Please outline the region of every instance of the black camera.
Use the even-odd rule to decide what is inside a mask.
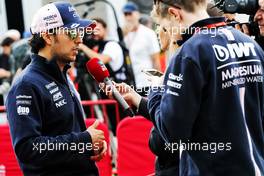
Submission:
[[[239,13],[251,15],[254,15],[257,11],[259,7],[258,2],[258,0],[220,0],[217,4],[217,6],[221,9],[226,13]]]
[[[254,17],[259,7],[258,2],[258,0],[216,0],[216,4],[215,6],[217,7],[225,13],[230,13],[232,14],[237,13],[250,15],[248,23],[245,23],[248,27],[250,35],[257,37],[259,36],[259,31],[258,24],[254,22]],[[235,21],[233,21],[229,23],[230,26],[234,26],[237,24],[243,25],[242,24]]]

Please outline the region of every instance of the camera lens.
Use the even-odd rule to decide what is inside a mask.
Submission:
[[[226,0],[224,6],[224,12],[227,13],[240,13],[244,14],[253,15],[255,14],[258,8],[258,1],[256,0]]]

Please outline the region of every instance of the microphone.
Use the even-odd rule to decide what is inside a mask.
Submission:
[[[103,62],[101,61],[97,58],[91,58],[86,64],[86,68],[87,70],[98,83],[103,82],[107,85],[110,86],[113,93],[113,96],[122,107],[124,110],[125,114],[131,117],[135,116],[134,112],[132,110],[124,99],[116,88],[113,84],[111,80],[109,78],[110,75],[109,72]]]

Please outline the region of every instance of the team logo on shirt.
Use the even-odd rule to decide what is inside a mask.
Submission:
[[[18,106],[17,109],[18,116],[19,115],[27,115],[31,112],[30,111],[29,107]]]
[[[32,96],[30,95],[17,95],[16,97],[17,113],[18,115],[22,115],[26,116],[29,115],[30,111],[30,107],[27,106],[31,106],[32,100]]]
[[[16,105],[31,105],[32,99],[31,101],[32,97],[33,96],[25,95],[19,95],[17,96],[16,97]]]
[[[60,88],[56,87],[48,92],[50,92],[50,94],[53,94],[59,90],[59,89]]]
[[[53,97],[53,101],[55,102],[61,99],[62,97],[63,99],[62,93],[60,92],[58,92],[54,94]]]
[[[261,65],[261,60],[257,56],[257,52],[256,52],[254,43],[248,42],[240,43],[234,43],[228,44],[224,46],[218,45],[213,45],[212,47],[219,64],[217,67],[217,70],[220,70],[222,81],[222,90],[233,86],[243,85],[247,83],[252,83],[263,82],[263,69]]]
[[[169,76],[167,82],[168,89],[167,89],[166,93],[176,96],[179,96],[179,91],[181,90],[182,86],[183,78],[183,74],[179,73],[181,74],[176,75],[172,73],[169,73]]]
[[[46,88],[52,96],[52,99],[55,104],[56,107],[59,108],[66,104],[67,104],[66,99],[64,99],[64,98],[61,91],[60,92],[58,85],[54,82],[52,82],[44,86],[46,87]]]
[[[246,43],[236,43],[228,44],[225,46],[218,45],[214,45],[212,46],[216,57],[220,62],[224,62],[228,60],[229,59],[233,59],[238,58],[247,57],[251,55],[253,56],[257,56],[255,49],[255,48],[254,44],[249,42],[244,42]]]
[[[56,103],[55,104],[57,108],[58,108],[66,104],[67,104],[66,100],[64,99],[60,101]]]
[[[50,83],[46,85],[45,84],[46,89],[49,89],[55,86],[56,86],[58,85],[54,82],[52,82]]]

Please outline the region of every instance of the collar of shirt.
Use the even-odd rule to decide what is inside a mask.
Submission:
[[[197,30],[201,30],[207,28],[216,28],[221,27],[226,25],[225,22],[225,17],[213,17],[205,19],[196,22],[188,28],[183,33],[181,36],[182,38],[182,40],[178,40],[177,43],[180,46],[190,38],[196,33],[197,33]]]
[[[67,70],[71,67],[70,64],[66,64],[63,69],[63,71],[61,71],[57,63],[55,58],[50,61],[47,61],[47,59],[43,57],[36,54],[35,54],[31,56],[32,60],[32,64],[36,66],[39,69],[43,71],[52,77],[57,81],[61,83],[67,83],[66,74],[67,74]]]

